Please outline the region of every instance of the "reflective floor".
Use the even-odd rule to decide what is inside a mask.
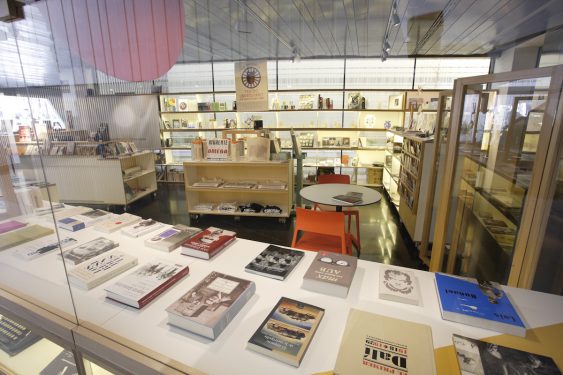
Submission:
[[[275,218],[242,217],[237,220],[231,216],[204,215],[192,221],[186,211],[186,204],[183,184],[159,184],[157,195],[155,199],[147,198],[134,203],[128,208],[128,212],[167,223],[174,224],[182,223],[203,228],[214,226],[235,231],[237,237],[286,246],[290,246],[294,227],[293,220],[288,220],[282,224]],[[384,199],[376,204],[359,208],[360,212],[361,259],[419,269],[426,269],[418,257],[418,252],[410,240],[405,229],[400,223],[396,212],[383,193]]]

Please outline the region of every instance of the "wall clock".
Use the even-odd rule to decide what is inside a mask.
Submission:
[[[248,88],[255,88],[259,85],[261,80],[261,76],[259,70],[256,68],[251,66],[243,70],[241,78],[243,85]]]

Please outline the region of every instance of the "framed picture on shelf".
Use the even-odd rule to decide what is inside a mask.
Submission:
[[[299,96],[299,103],[298,108],[301,109],[314,109],[314,104],[315,100],[314,95],[308,94],[303,94]]]
[[[181,126],[180,120],[178,119],[173,119],[172,122],[172,128],[175,129],[179,129]]]
[[[188,111],[188,100],[183,98],[179,98],[178,101],[178,109],[183,112]]]
[[[412,98],[408,98],[407,109],[417,111],[423,104],[423,99],[421,98],[414,98],[410,97]]]
[[[181,120],[181,128],[188,128],[188,124],[186,120]]]
[[[398,94],[400,95],[390,95],[389,98],[388,109],[402,109],[403,101],[403,94]]]
[[[352,92],[348,94],[348,109],[361,109],[361,96],[360,92]]]

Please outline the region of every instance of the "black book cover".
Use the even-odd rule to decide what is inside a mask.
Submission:
[[[300,262],[304,255],[302,251],[293,250],[279,247],[274,245],[270,245],[264,250],[244,268],[247,272],[254,273],[281,280],[284,280],[293,269]]]
[[[9,355],[12,356],[16,355],[39,340],[41,337],[33,333],[27,328],[20,324],[12,320],[5,317],[0,318],[0,349]]]

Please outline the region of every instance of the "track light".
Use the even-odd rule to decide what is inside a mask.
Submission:
[[[388,56],[388,52],[384,50],[382,50],[381,59],[382,62],[386,61],[386,60]]]
[[[386,39],[383,45],[383,49],[385,52],[389,52],[391,49],[391,47],[387,40]]]
[[[394,27],[396,27],[400,25],[400,19],[397,14],[395,9],[393,12],[391,19],[391,25]]]

